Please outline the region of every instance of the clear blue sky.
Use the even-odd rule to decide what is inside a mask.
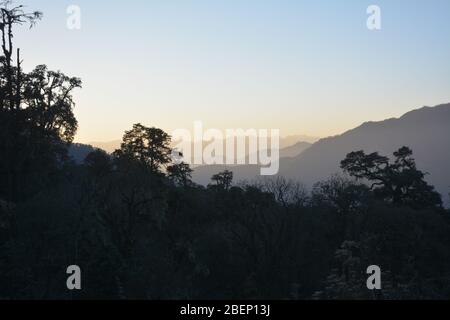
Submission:
[[[224,128],[280,128],[283,135],[300,134],[323,136],[338,134],[368,120],[378,120],[400,115],[415,107],[450,102],[450,0],[390,0],[386,1],[344,0],[275,0],[135,0],[121,1],[99,0],[29,0],[23,1],[29,8],[44,11],[44,19],[31,32],[21,28],[16,37],[27,69],[41,63],[83,79],[84,88],[76,94],[77,103],[76,114],[80,124],[78,142],[117,140],[135,122],[160,127],[168,131],[178,128],[191,128],[194,120],[202,120],[207,127]],[[82,11],[82,28],[78,32],[66,29],[66,7],[72,4],[79,5]],[[382,11],[382,30],[374,32],[366,28],[366,9],[371,4],[379,5]]]

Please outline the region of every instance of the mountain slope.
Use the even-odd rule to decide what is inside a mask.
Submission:
[[[209,183],[212,176],[217,173],[223,171],[227,169],[232,170],[237,180],[252,180],[260,174],[260,167],[253,165],[237,165],[233,166],[219,165],[212,165],[208,166],[201,166],[194,169],[193,178],[195,182],[205,185]],[[298,156],[306,150],[312,146],[312,144],[308,142],[298,142],[293,145],[280,149],[280,159],[287,158],[294,158]]]
[[[312,144],[307,142],[299,142],[294,145],[280,150],[280,158],[291,158],[299,156],[299,155],[312,146]]]
[[[431,107],[426,107],[410,112],[401,117],[378,122],[368,122],[339,136],[323,139],[318,142],[294,159],[282,160],[279,174],[301,180],[310,187],[314,182],[327,178],[331,174],[339,172],[340,161],[350,152],[358,150],[363,150],[367,152],[378,152],[384,155],[390,155],[404,145],[412,149],[419,168],[429,173],[427,180],[435,186],[442,194],[448,194],[450,183],[450,104]]]

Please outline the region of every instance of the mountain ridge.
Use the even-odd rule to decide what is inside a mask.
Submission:
[[[426,106],[409,111],[398,118],[391,118],[380,121],[368,121],[339,135],[321,139],[308,148],[297,157],[280,159],[280,175],[300,181],[310,188],[314,183],[326,179],[331,175],[341,173],[340,164],[347,154],[353,151],[363,150],[367,152],[378,152],[383,155],[392,156],[393,152],[404,146],[410,147],[413,151],[419,169],[430,174],[426,178],[445,198],[450,190],[450,171],[447,167],[450,163],[450,112],[450,103],[430,107]],[[236,180],[249,180],[258,176],[258,167],[254,166],[231,167],[235,172]],[[201,166],[194,175],[195,181],[205,185],[207,175],[212,171]]]

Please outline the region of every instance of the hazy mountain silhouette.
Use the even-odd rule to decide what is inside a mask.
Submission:
[[[296,156],[300,154],[303,150],[310,146],[312,143],[317,142],[320,138],[303,135],[293,135],[289,136],[280,138],[280,149],[285,149],[286,155],[284,156],[291,157]],[[100,149],[101,149],[109,153],[111,153],[120,148],[121,142],[120,140],[113,140],[115,141],[103,142],[91,142],[87,144]],[[207,144],[205,141],[205,145]]]
[[[116,150],[120,148],[121,142],[120,140],[113,140],[115,141],[103,142],[90,142],[89,145],[91,145],[95,147],[103,150],[109,153],[113,153]]]
[[[93,142],[89,144],[85,144],[77,143],[72,144],[69,149],[69,156],[77,163],[82,163],[88,154],[96,149],[100,149],[110,153],[114,152],[116,149],[120,148],[120,141],[102,142]],[[282,149],[280,149],[280,158],[290,158],[295,157],[299,155],[308,148],[313,145],[312,143],[300,141],[292,145],[291,144],[295,139],[299,137],[308,137],[306,136],[290,136],[280,140],[280,145],[285,147]],[[317,138],[310,137],[308,138],[313,140]]]
[[[233,171],[237,180],[252,180],[259,175],[260,170],[260,166],[244,165],[227,166],[223,165],[211,165],[209,166],[200,166],[196,168],[193,175],[196,182],[202,184],[208,184],[212,175],[224,170],[229,169]],[[298,142],[293,145],[288,144],[294,140],[290,140],[294,137],[301,137],[299,136],[294,136],[286,138],[284,141],[280,141],[280,146],[289,146],[280,149],[280,159],[289,158],[294,158],[298,156],[306,150],[312,146],[312,144],[308,142]],[[248,162],[248,155],[247,160]]]
[[[299,156],[299,155],[312,146],[312,143],[302,141],[297,143],[293,145],[280,150],[280,158],[291,158]]]
[[[450,122],[450,103],[433,107],[426,107],[409,112],[399,118],[394,118],[378,122],[367,122],[356,128],[340,135],[323,139],[318,141],[295,158],[285,158],[280,160],[280,175],[302,181],[307,186],[311,187],[315,182],[325,179],[331,175],[341,171],[339,167],[340,163],[349,152],[360,150],[368,152],[378,152],[384,155],[390,155],[400,147],[407,146],[412,149],[419,168],[428,173],[427,180],[432,184],[436,186],[437,190],[443,194],[445,200],[450,188],[449,184],[450,178]],[[259,174],[259,167],[255,166],[228,167],[234,171],[237,180],[255,179]],[[203,184],[207,183],[211,173],[224,168],[223,166],[197,167],[194,177],[195,181]]]
[[[71,158],[78,164],[82,164],[87,155],[92,152],[96,150],[96,148],[90,145],[77,143],[73,143],[69,148],[68,153]]]
[[[284,149],[295,145],[302,142],[305,143],[312,144],[321,139],[319,138],[306,135],[290,135],[292,136],[281,137],[280,140],[280,149]]]

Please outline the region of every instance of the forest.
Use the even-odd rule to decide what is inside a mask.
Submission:
[[[450,211],[443,206],[441,196],[426,181],[426,175],[416,164],[412,149],[401,145],[392,156],[355,150],[340,163],[345,175],[332,176],[308,190],[300,183],[281,176],[246,183],[235,181],[231,171],[218,172],[207,187],[192,183],[192,168],[184,163],[172,162],[171,136],[159,128],[136,124],[124,134],[121,147],[112,154],[99,150],[92,151],[80,165],[67,155],[78,128],[73,92],[82,88],[82,80],[40,65],[28,73],[23,70],[20,51],[13,43],[14,28],[18,25],[34,26],[41,18],[41,12],[28,12],[21,6],[10,6],[8,1],[0,1],[1,54],[0,59],[0,300],[45,299],[140,299],[144,300],[215,299],[449,299],[450,292]],[[69,291],[66,286],[66,267],[77,264],[82,270],[83,290]],[[382,290],[372,292],[366,288],[367,268],[377,264],[382,270]]]

